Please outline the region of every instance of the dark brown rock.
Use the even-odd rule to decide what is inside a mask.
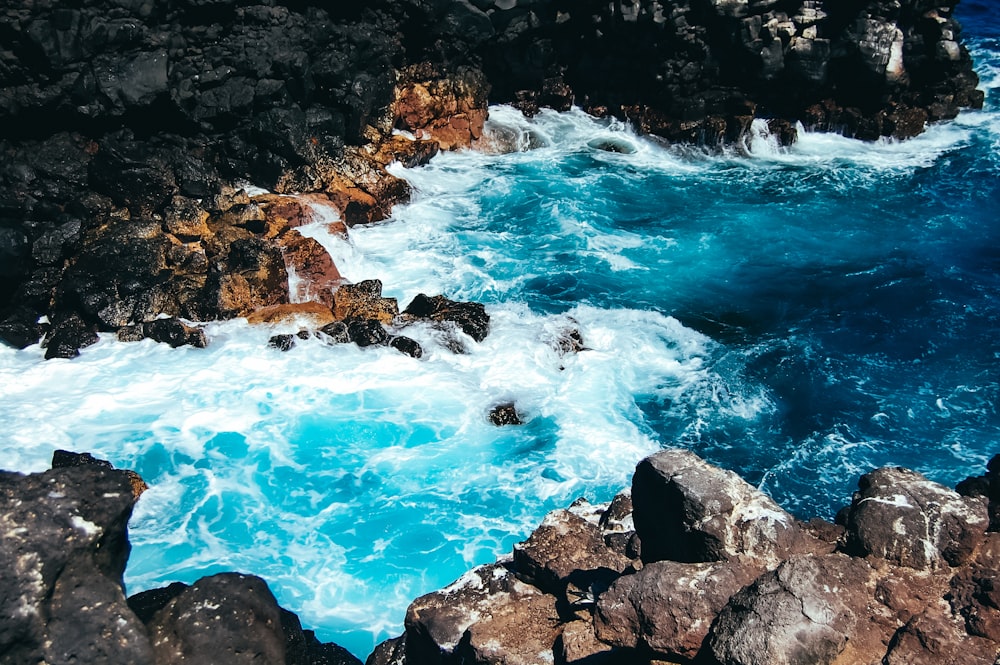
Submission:
[[[497,426],[517,425],[524,424],[517,412],[514,404],[501,404],[490,410],[489,417],[490,422]]]
[[[440,295],[431,297],[424,294],[418,294],[402,313],[410,319],[427,319],[440,322],[451,322],[458,326],[463,332],[478,342],[483,342],[489,331],[489,322],[490,318],[481,303],[452,301]]]
[[[148,625],[150,640],[155,651],[157,664],[189,663],[195,660],[220,664],[254,663],[280,665],[285,664],[285,643],[279,608],[267,585],[260,578],[232,573],[225,573],[201,579],[171,600],[153,616]]]
[[[707,645],[715,659],[723,665],[775,664],[779,663],[820,665],[838,662],[876,662],[884,647],[877,630],[873,636],[869,628],[870,600],[874,593],[874,571],[864,561],[839,554],[821,556],[799,555],[787,560],[773,572],[765,574],[747,588],[735,594],[712,627]],[[847,660],[838,660],[850,644],[851,650]]]
[[[403,336],[392,336],[388,345],[404,354],[414,358],[420,358],[423,354],[423,350],[419,343],[409,337]]]
[[[5,563],[0,568],[0,651],[6,663],[63,663],[80,662],[117,664],[153,662],[153,654],[141,622],[129,611],[123,591],[122,576],[128,554],[127,523],[135,501],[128,474],[89,463],[27,476],[0,472],[0,557]]]
[[[442,663],[451,661],[455,655],[482,648],[483,644],[477,642],[477,647],[458,651],[471,627],[483,618],[499,614],[505,618],[520,605],[537,602],[543,609],[551,603],[553,616],[555,599],[542,593],[534,587],[520,581],[501,563],[476,567],[454,583],[439,591],[418,598],[408,607],[405,619],[406,635],[406,661],[412,663]],[[543,627],[547,633],[549,620],[547,615]],[[522,636],[513,635],[515,641],[522,641]],[[548,650],[556,638],[554,632]]]
[[[662,560],[689,562],[725,561],[739,556],[757,559],[771,568],[803,546],[803,537],[797,521],[765,495],[731,472],[711,466],[689,451],[676,448],[657,453],[640,462],[633,477],[632,496],[635,527],[642,544],[642,559],[647,563]]]
[[[514,562],[519,576],[547,593],[562,597],[566,590],[567,584],[571,583],[578,588],[586,591],[597,585],[603,588],[630,566],[630,560],[607,546],[599,526],[568,510],[559,510],[549,513],[538,528],[525,541],[514,545]],[[576,599],[568,599],[571,605]]]
[[[648,564],[635,574],[621,576],[599,597],[594,614],[594,625],[598,639],[614,646],[648,650],[664,657],[692,659],[698,654],[713,622],[735,593],[755,579],[762,571],[758,564],[734,562],[696,564],[661,561]]]
[[[964,665],[993,665],[996,661],[998,643],[978,637],[964,634],[951,618],[939,612],[929,611],[915,616],[893,636],[882,664],[887,665],[939,665],[943,663],[952,663]]]
[[[969,559],[980,542],[988,526],[987,510],[984,500],[959,496],[955,491],[928,480],[920,474],[903,468],[883,468],[862,476],[859,482],[859,491],[855,492],[847,519],[847,551],[859,555],[883,558],[896,564],[919,569],[934,569],[962,564]]]

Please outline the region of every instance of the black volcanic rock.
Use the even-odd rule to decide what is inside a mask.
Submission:
[[[108,332],[166,315],[201,320],[249,315],[255,309],[289,300],[277,229],[226,202],[244,181],[277,192],[325,192],[348,226],[382,220],[410,194],[408,184],[384,170],[397,153],[404,164],[420,164],[437,150],[467,147],[480,136],[489,103],[511,102],[530,114],[545,106],[563,110],[575,103],[595,114],[625,117],[641,131],[708,146],[741,140],[759,118],[782,143],[794,141],[796,123],[867,139],[914,136],[927,124],[984,101],[950,0],[858,0],[854,2],[717,0],[576,0],[374,0],[366,3],[236,2],[229,0],[81,0],[66,6],[43,2],[0,7],[0,336],[19,347],[38,339],[33,322],[43,315],[54,321],[76,315],[89,327]],[[488,332],[488,317],[473,308],[451,306],[430,316],[452,321],[477,341]],[[413,143],[392,135],[397,127],[421,138]]]
[[[478,342],[482,342],[489,333],[489,324],[490,318],[482,304],[473,302],[460,302],[451,300],[443,296],[428,296],[424,294],[418,294],[402,313],[411,319],[426,319],[439,322],[451,322],[458,326],[463,332]]]
[[[6,472],[0,473],[0,562],[0,658],[9,663],[49,662],[128,663],[153,663],[152,651],[143,626],[127,607],[121,579],[130,548],[125,529],[135,501],[127,473],[89,464],[25,476]]]

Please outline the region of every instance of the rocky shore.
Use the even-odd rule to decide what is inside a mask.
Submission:
[[[903,468],[881,468],[863,476],[851,501],[833,522],[797,520],[735,474],[712,466],[685,449],[666,449],[638,463],[631,488],[602,506],[581,499],[553,513],[510,555],[472,570],[450,586],[414,600],[406,614],[404,635],[377,646],[367,665],[470,663],[492,664],[707,663],[715,665],[952,663],[992,665],[1000,655],[1000,600],[997,595],[1000,560],[1000,461],[993,460],[986,474],[963,481],[956,492]],[[189,586],[178,583],[125,598],[122,578],[129,552],[127,518],[146,485],[135,475],[88,456],[59,451],[51,471],[30,475],[0,472],[0,550],[6,563],[0,570],[0,663],[193,663],[345,664],[361,662],[335,644],[323,644],[290,612],[278,606],[264,580],[242,573],[217,574]]]
[[[784,143],[795,139],[795,123],[867,139],[913,136],[929,122],[954,117],[961,107],[982,105],[982,95],[949,0],[825,2],[818,0],[420,0],[324,3],[301,0],[81,0],[72,4],[35,0],[0,8],[0,339],[19,348],[44,340],[47,357],[72,357],[101,332],[117,332],[125,339],[161,335],[146,329],[162,316],[198,321],[250,316],[262,308],[312,301],[327,304],[343,279],[317,242],[295,230],[329,207],[332,232],[385,218],[394,204],[408,200],[409,185],[385,171],[388,162],[421,165],[440,150],[474,147],[507,149],[482,133],[489,103],[512,103],[529,115],[544,106],[562,110],[575,104],[594,114],[627,118],[641,131],[710,147],[741,140],[755,119],[766,120]],[[301,288],[289,294],[292,273]]]

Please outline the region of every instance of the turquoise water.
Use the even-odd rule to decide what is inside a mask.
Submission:
[[[354,230],[346,243],[312,229],[351,280],[379,277],[403,305],[420,291],[485,302],[492,317],[492,335],[460,356],[448,351],[430,326],[407,330],[427,351],[418,361],[388,349],[328,347],[313,339],[284,354],[265,346],[271,331],[236,321],[209,325],[210,348],[172,350],[148,341],[124,346],[106,337],[72,361],[41,361],[41,349],[0,349],[0,447],[9,469],[45,469],[55,447],[86,450],[138,471],[151,483],[131,520],[133,551],[126,577],[130,592],[231,569],[260,574],[306,625],[364,657],[376,642],[399,633],[408,601],[507,551],[550,511],[582,496],[602,502],[627,485],[636,461],[662,446],[681,445],[738,472],[797,515],[833,517],[865,471],[886,464],[907,465],[949,485],[981,469],[996,450],[1000,388],[998,323],[1000,30],[990,4],[964,3],[965,23],[987,94],[987,108],[938,126],[912,141],[871,144],[810,133],[790,149],[777,149],[764,133],[722,155],[663,146],[577,112],[543,114],[530,122],[504,107],[492,110],[492,134],[529,151],[440,155],[424,169],[396,172],[413,182],[417,197],[385,224]],[[503,402],[514,402],[527,422],[521,427],[495,428],[485,414]],[[569,329],[579,330],[589,350],[561,356],[556,340]],[[635,152],[612,154],[590,147],[607,138],[629,143]]]

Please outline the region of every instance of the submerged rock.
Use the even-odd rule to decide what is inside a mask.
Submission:
[[[523,424],[514,404],[501,404],[490,410],[489,417],[490,422],[497,426],[518,425]]]

